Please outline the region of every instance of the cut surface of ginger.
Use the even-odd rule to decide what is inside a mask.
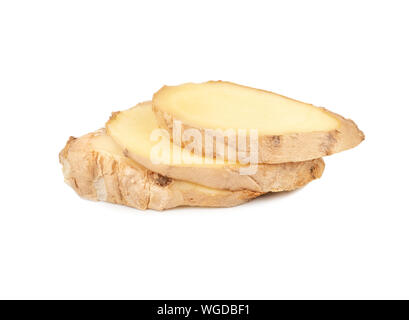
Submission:
[[[123,160],[126,160],[135,167],[146,169],[136,163],[132,160],[124,156],[123,151],[119,146],[119,145],[115,143],[113,139],[102,131],[102,132],[93,136],[89,141],[90,145],[89,146],[90,150],[93,150],[99,152],[106,152],[112,156],[119,157]],[[230,195],[232,191],[225,190],[206,187],[198,184],[192,183],[185,181],[177,180],[173,180],[174,188],[175,186],[179,189],[184,191],[193,190],[204,195]]]
[[[112,155],[119,157],[124,158],[123,151],[114,141],[111,137],[105,134],[95,135],[91,141],[90,149],[100,152],[106,152]],[[231,191],[225,190],[206,187],[201,185],[180,180],[174,180],[173,183],[177,185],[180,190],[196,190],[201,193],[209,195],[216,194],[223,195],[227,195],[231,194]],[[131,161],[133,166],[140,166],[129,158],[127,160]]]
[[[219,167],[223,166],[225,162],[220,163],[211,159],[211,163],[206,163],[205,158],[197,155],[172,143],[169,134],[166,130],[159,128],[157,120],[152,110],[152,106],[151,102],[144,102],[133,108],[115,114],[107,124],[107,129],[110,136],[127,151],[135,155],[158,162],[165,164],[176,166],[192,165],[212,167]],[[155,146],[162,151],[155,160],[155,153],[151,153]],[[241,166],[238,163],[230,165]],[[155,132],[159,134],[159,136],[155,136]]]
[[[199,128],[220,129],[257,129],[260,135],[276,135],[322,131],[329,131],[337,129],[340,125],[338,119],[323,109],[273,93],[226,82],[212,81],[198,84],[190,83],[177,86],[165,86],[154,95],[153,102],[154,108],[168,114],[188,125]]]

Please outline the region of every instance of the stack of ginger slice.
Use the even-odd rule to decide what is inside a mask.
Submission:
[[[104,128],[77,138],[70,137],[60,156],[65,181],[81,196],[87,199],[105,201],[141,209],[163,210],[180,206],[227,207],[238,205],[269,192],[290,191],[301,187],[322,176],[325,165],[322,157],[355,147],[365,138],[354,122],[327,110],[266,91],[220,81],[211,81],[204,83],[189,83],[177,86],[165,86],[153,95],[152,101],[141,103],[128,110],[113,113]]]

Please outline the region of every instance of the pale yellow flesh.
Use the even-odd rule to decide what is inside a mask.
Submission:
[[[105,134],[97,135],[93,137],[90,141],[90,149],[100,152],[106,152],[114,156],[123,156],[123,151],[112,139],[112,138]]]
[[[131,109],[121,112],[108,122],[106,126],[109,134],[119,145],[131,153],[147,159],[151,159],[151,151],[154,146],[161,142],[169,143],[170,148],[164,148],[160,158],[163,159],[169,158],[169,161],[161,163],[176,166],[183,166],[188,165],[192,166],[221,167],[225,163],[218,163],[212,159],[212,163],[205,163],[205,158],[194,154],[185,149],[173,144],[169,139],[161,138],[160,141],[150,139],[152,134],[155,130],[160,130],[164,134],[168,134],[166,130],[160,129],[153,111],[151,102],[145,102]],[[240,166],[239,163],[234,165]],[[168,150],[171,153],[168,155]],[[167,140],[162,141],[161,139]]]
[[[329,131],[339,128],[339,121],[322,109],[273,93],[225,82],[208,82],[199,84],[189,83],[178,86],[165,87],[155,94],[153,102],[156,109],[172,115],[176,119],[188,125],[199,128],[220,129],[257,129],[259,134],[266,135],[277,135],[323,131]]]

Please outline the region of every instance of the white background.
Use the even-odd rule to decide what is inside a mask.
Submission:
[[[409,266],[408,153],[409,25],[407,1],[237,1],[2,1],[0,5],[0,102],[1,113],[0,298],[134,298],[138,299],[253,298],[409,298]],[[125,207],[82,200],[63,181],[58,155],[70,135],[78,136],[103,126],[112,111],[125,109],[150,98],[162,85],[220,79],[269,90],[330,109],[354,120],[366,134],[366,140],[355,149],[326,158],[326,169],[321,179],[296,192],[266,196],[242,206],[226,209],[177,209],[164,212],[140,211]]]

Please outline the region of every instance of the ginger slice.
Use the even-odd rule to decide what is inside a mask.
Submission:
[[[60,161],[63,166],[63,172],[65,180],[79,195],[87,199],[96,200],[125,205],[139,209],[149,209],[162,210],[182,206],[221,207],[229,207],[241,204],[260,195],[261,193],[244,190],[238,191],[218,190],[183,181],[176,180],[151,171],[123,155],[123,151],[102,129],[85,135],[79,138],[70,138],[65,147],[60,153]]]
[[[171,142],[168,137],[165,145],[169,143],[171,155],[169,161],[163,161],[159,163],[152,161],[151,154],[152,148],[157,147],[157,142],[151,140],[151,134],[160,128],[151,106],[151,102],[145,102],[125,111],[114,113],[106,125],[107,132],[122,149],[125,155],[149,169],[162,175],[175,179],[187,181],[213,188],[231,190],[249,190],[257,192],[273,192],[293,190],[300,187],[321,176],[325,166],[322,159],[317,159],[295,163],[267,164],[258,164],[256,172],[251,175],[242,175],[240,171],[242,165],[235,163],[207,163],[204,157],[192,154]],[[183,162],[175,161],[175,154],[182,155],[182,159],[189,160]],[[163,150],[162,156],[169,151]]]
[[[311,160],[355,147],[364,139],[364,135],[353,122],[327,110],[270,92],[221,81],[211,81],[199,84],[191,83],[184,84],[177,86],[165,86],[153,95],[153,109],[158,119],[160,126],[171,131],[175,120],[182,122],[182,130],[193,128],[197,129],[204,135],[206,129],[236,130],[241,129],[249,130],[254,129],[258,131],[258,163],[278,163]]]

